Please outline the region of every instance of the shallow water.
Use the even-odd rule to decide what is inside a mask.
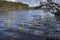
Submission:
[[[0,12],[0,39],[3,40],[30,40],[28,39],[33,40],[44,40],[46,36],[51,37],[59,37],[60,36],[60,32],[56,32],[56,31],[60,31],[60,22],[59,17],[56,17],[55,15],[48,12],[46,12],[43,10],[18,10],[16,11],[12,11],[4,12]],[[40,36],[41,36],[41,37],[40,38]],[[43,36],[43,37],[42,38],[42,36]]]

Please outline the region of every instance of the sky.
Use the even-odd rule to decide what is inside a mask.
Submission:
[[[39,6],[40,2],[40,0],[6,0],[9,1],[18,2],[22,2],[28,4],[30,7]],[[59,2],[60,4],[60,0],[54,0],[52,1]],[[41,0],[45,2],[47,1],[45,0]]]

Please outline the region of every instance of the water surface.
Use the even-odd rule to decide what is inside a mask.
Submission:
[[[46,36],[53,37],[59,37],[60,36],[60,32],[55,32],[57,31],[55,30],[60,31],[60,22],[59,17],[57,17],[53,14],[49,12],[45,12],[44,10],[19,10],[15,11],[11,11],[5,12],[0,12],[0,39],[2,40],[6,39],[7,40],[11,40],[9,39],[14,40],[20,40],[18,39],[23,40],[29,40],[27,39],[34,40],[38,40],[42,39],[43,40],[44,37],[44,40]],[[45,36],[41,38],[41,37],[38,36]]]

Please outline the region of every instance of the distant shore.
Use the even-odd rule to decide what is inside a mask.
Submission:
[[[0,11],[4,11],[15,10],[43,10],[50,9],[52,8],[47,8],[35,7],[29,7],[29,5],[27,4],[25,4],[21,2],[12,2],[4,1],[0,1]],[[60,10],[60,7],[59,8]]]
[[[12,2],[4,1],[0,1],[0,11],[4,11],[13,10],[28,10],[29,8],[30,7],[26,4],[24,4],[20,2]]]

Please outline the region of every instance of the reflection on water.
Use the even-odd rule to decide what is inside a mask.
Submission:
[[[60,31],[59,27],[60,29],[59,25],[60,27],[60,23],[55,16],[55,15],[48,12],[44,12],[43,10],[25,10],[21,11],[15,11],[1,12],[0,15],[0,36],[1,34],[0,39],[5,38],[6,38],[6,40],[11,38],[18,38],[19,39],[20,37],[21,40],[24,38],[29,37],[31,40],[30,36],[31,37],[34,35],[38,36],[37,35],[43,36],[47,36],[51,37],[49,36],[54,37],[52,36],[56,37],[54,36],[59,36],[59,32],[55,32],[57,31],[55,30]],[[59,23],[58,24],[58,22],[59,22]],[[29,36],[28,37],[28,35],[29,35]],[[9,38],[7,38],[7,37],[8,37]],[[35,38],[36,38],[36,37],[35,36]],[[15,40],[16,39],[14,39],[14,40]],[[21,38],[22,38],[22,39],[21,39]]]

